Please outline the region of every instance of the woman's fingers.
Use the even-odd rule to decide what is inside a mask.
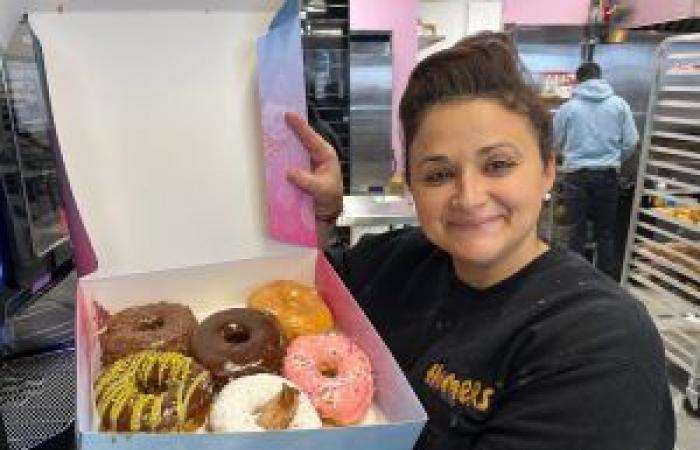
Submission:
[[[285,114],[285,120],[289,127],[293,130],[309,153],[313,163],[318,164],[328,161],[330,159],[337,158],[335,151],[319,134],[315,132],[299,114],[294,112],[289,112]]]
[[[286,173],[287,179],[293,184],[313,197],[317,216],[323,220],[336,216],[342,208],[343,191],[341,170],[336,152],[320,135],[315,132],[298,113],[285,113],[285,120],[289,127],[294,131],[310,154],[312,163],[311,170],[296,168],[289,168]]]
[[[287,170],[286,174],[289,181],[301,189],[313,195],[318,193],[319,187],[319,183],[316,177],[313,176],[310,172],[295,168]]]

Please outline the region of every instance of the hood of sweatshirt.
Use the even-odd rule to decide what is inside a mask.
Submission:
[[[614,94],[613,90],[607,82],[601,79],[591,79],[579,84],[574,88],[573,93],[574,96],[581,99],[593,102],[600,102],[607,99]]]

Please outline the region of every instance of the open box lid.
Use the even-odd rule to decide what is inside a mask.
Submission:
[[[308,155],[283,121],[283,111],[306,112],[297,0],[286,1],[275,18],[280,2],[235,2],[227,11],[112,11],[31,14],[29,22],[40,43],[56,135],[78,216],[69,219],[76,252],[87,245],[96,257],[97,267],[89,277],[98,278],[276,254],[297,248],[298,244],[314,246],[315,234],[311,201],[284,180],[284,170],[292,165],[309,167]],[[86,236],[73,232],[82,225]],[[283,244],[269,236],[297,244]]]

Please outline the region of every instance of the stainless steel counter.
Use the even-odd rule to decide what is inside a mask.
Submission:
[[[346,227],[362,227],[412,225],[418,225],[412,198],[407,196],[389,195],[352,195],[343,197],[344,211],[338,219],[336,225]]]

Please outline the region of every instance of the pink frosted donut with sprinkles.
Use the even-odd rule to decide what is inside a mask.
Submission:
[[[356,345],[344,336],[336,335],[309,335],[297,337],[288,346],[283,365],[283,375],[307,394],[322,419],[335,425],[351,425],[362,420],[371,403],[374,391],[371,365],[368,356]]]

